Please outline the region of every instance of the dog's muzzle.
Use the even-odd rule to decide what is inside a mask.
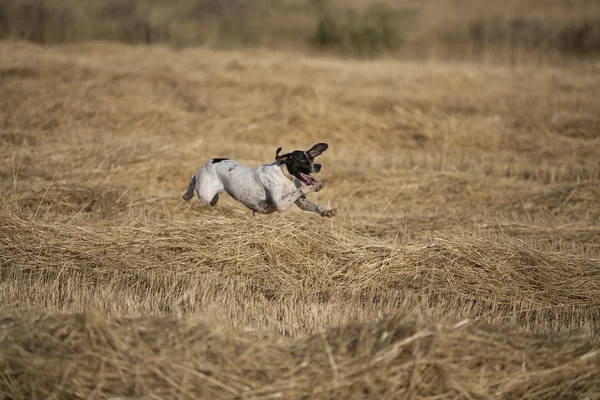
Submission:
[[[318,173],[319,173],[321,169],[321,165],[319,164],[314,164],[313,167],[313,172]]]

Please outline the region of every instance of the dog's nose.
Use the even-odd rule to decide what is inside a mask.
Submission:
[[[321,168],[321,165],[319,164],[314,164],[314,168],[315,172],[318,172],[316,173],[320,172]]]

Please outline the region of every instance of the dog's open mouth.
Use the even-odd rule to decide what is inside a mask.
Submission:
[[[309,186],[315,184],[319,183],[319,181],[314,177],[309,174],[307,174],[300,172],[301,178],[300,178],[302,182]]]

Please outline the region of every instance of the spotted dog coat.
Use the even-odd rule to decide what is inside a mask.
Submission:
[[[322,165],[314,163],[314,159],[329,147],[324,143],[318,143],[307,151],[297,150],[291,153],[280,155],[281,147],[276,151],[276,161],[271,164],[266,164],[256,168],[249,168],[233,160],[225,158],[215,158],[207,162],[199,171],[197,175],[191,177],[187,191],[182,197],[187,201],[193,198],[194,190],[201,201],[212,206],[216,205],[219,199],[219,193],[224,190],[235,199],[243,204],[255,213],[267,214],[285,210],[294,203],[303,210],[318,213],[322,216],[329,217],[335,216],[337,212],[336,208],[328,210],[308,200],[305,196],[312,192],[317,192],[323,188],[324,184],[311,175],[320,171]]]

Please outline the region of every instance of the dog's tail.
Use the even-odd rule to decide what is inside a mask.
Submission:
[[[196,184],[196,176],[192,176],[190,179],[189,185],[187,190],[183,197],[184,200],[187,201],[191,200],[193,197]]]

